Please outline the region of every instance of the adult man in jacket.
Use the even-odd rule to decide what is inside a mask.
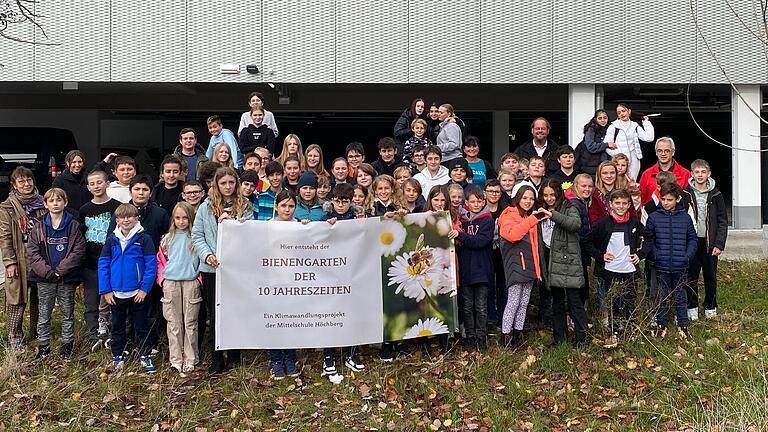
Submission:
[[[537,156],[542,157],[545,161],[546,172],[545,176],[549,177],[560,169],[556,154],[559,145],[553,140],[548,138],[551,127],[547,119],[543,117],[537,117],[531,124],[531,130],[532,138],[519,146],[514,152],[522,158],[529,159],[533,156]]]

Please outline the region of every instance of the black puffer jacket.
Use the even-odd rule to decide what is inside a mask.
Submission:
[[[584,139],[577,146],[575,150],[576,154],[576,163],[580,171],[589,174],[594,178],[598,167],[601,162],[609,159],[609,155],[606,153],[607,143],[603,142],[605,135],[605,128],[600,131],[590,126],[585,133]]]
[[[76,176],[67,169],[63,173],[53,180],[52,187],[64,189],[68,197],[67,208],[73,210],[73,214],[76,215],[81,207],[92,199],[92,195],[87,188],[87,176],[83,170]]]
[[[410,138],[413,134],[411,127],[411,122],[415,119],[409,107],[401,114],[394,127],[393,136],[396,141],[401,149],[404,142]]]

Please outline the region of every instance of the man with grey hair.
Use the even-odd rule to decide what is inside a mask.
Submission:
[[[640,178],[639,185],[641,196],[641,201],[643,205],[649,201],[652,197],[657,188],[656,176],[659,172],[668,171],[674,174],[678,185],[683,189],[688,186],[688,181],[691,177],[691,172],[674,160],[675,148],[674,140],[671,137],[665,136],[656,140],[655,145],[655,152],[657,159],[657,163],[644,171]]]

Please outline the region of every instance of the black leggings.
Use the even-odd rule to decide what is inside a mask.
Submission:
[[[227,360],[231,363],[240,361],[240,350],[227,350],[229,351],[216,350],[215,325],[215,320],[216,310],[215,306],[216,296],[216,278],[215,273],[202,272],[202,292],[203,302],[208,316],[207,318],[210,324],[209,329],[209,348],[212,353],[213,364],[224,364],[224,353],[227,352]],[[202,334],[202,329],[205,328],[205,320],[199,323],[199,330]]]

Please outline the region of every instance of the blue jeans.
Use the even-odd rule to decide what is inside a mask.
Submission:
[[[671,272],[665,272],[657,269],[656,272],[658,284],[659,298],[659,307],[656,314],[657,325],[663,326],[667,326],[667,315],[670,297],[674,301],[674,305],[678,326],[685,327],[688,325],[687,307],[687,271]]]
[[[115,305],[111,305],[112,317],[112,339],[111,348],[113,356],[117,356],[122,355],[126,344],[126,321],[129,311],[131,315],[135,340],[138,347],[140,356],[149,355],[151,347],[148,341],[148,313],[149,305],[147,296],[142,302],[136,303],[133,298],[121,299],[114,297]]]
[[[296,361],[296,349],[269,349],[270,358],[270,362],[274,364],[275,363],[283,364],[286,363],[291,363],[295,365]]]
[[[608,312],[607,304],[605,304],[605,300],[608,289],[605,277],[601,276],[597,276],[596,279],[597,284],[596,291],[599,312],[604,314]]]

